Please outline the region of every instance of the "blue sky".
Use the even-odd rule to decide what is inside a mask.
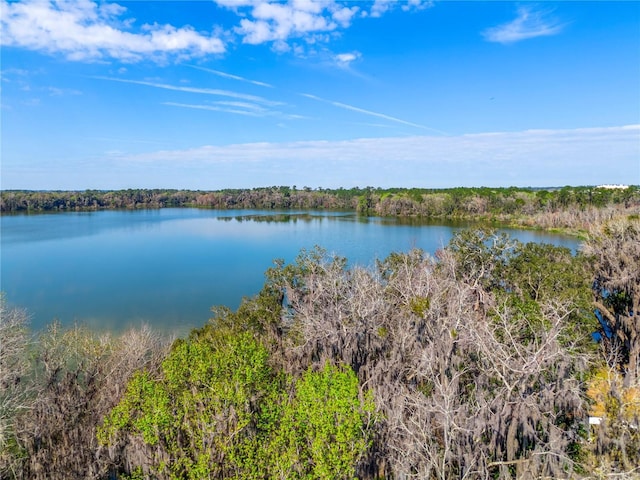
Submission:
[[[439,1],[239,0],[98,2],[78,0],[1,2],[1,184],[2,189],[168,188],[213,189],[289,185],[316,187],[407,187],[596,185],[603,183],[640,184],[640,2],[469,2]]]

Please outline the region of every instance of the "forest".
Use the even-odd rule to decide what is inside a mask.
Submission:
[[[276,259],[259,294],[245,299],[236,311],[214,306],[210,320],[185,338],[165,339],[146,327],[116,335],[98,335],[79,326],[65,330],[55,322],[44,332],[29,332],[28,313],[0,301],[0,477],[8,479],[208,479],[347,479],[640,478],[640,218],[635,214],[619,214],[637,203],[639,191],[613,192],[600,208],[613,211],[590,224],[580,252],[538,243],[523,244],[489,229],[463,230],[433,256],[419,250],[394,253],[371,268],[347,267],[347,259],[329,255],[320,248],[304,251],[290,265]],[[410,200],[412,193],[371,191],[344,198],[382,214],[381,206],[399,196]],[[560,202],[561,191],[542,193],[500,191],[501,202],[532,197],[544,203]],[[3,207],[30,198],[31,193],[3,193]],[[416,204],[428,203],[430,196],[456,196],[454,189],[445,193],[417,192]],[[485,198],[481,192],[456,197],[456,206]],[[339,198],[337,194],[302,190],[313,198]],[[575,206],[580,189],[569,189],[567,202]],[[193,194],[193,200],[212,194],[207,206],[224,193]]]
[[[344,189],[331,189],[288,186],[275,186],[251,189],[228,189],[216,191],[202,191],[155,189],[134,189],[111,191],[90,190],[80,191],[32,191],[10,190],[0,191],[0,213],[26,213],[112,209],[191,207],[219,209],[256,209],[287,210],[298,209],[351,210],[363,215],[477,220],[524,227],[553,228],[575,231],[586,230],[590,224],[603,222],[622,214],[633,214],[640,206],[640,186],[631,186],[622,189],[602,188],[591,186],[552,188],[459,188],[441,189],[397,188],[384,189],[371,187]]]

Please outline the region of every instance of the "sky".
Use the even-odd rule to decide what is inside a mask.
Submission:
[[[640,183],[640,1],[566,1],[560,2],[444,1],[238,0],[94,2],[90,0],[0,1],[0,173],[1,189],[64,190],[139,188],[177,188],[207,190],[283,185],[314,188],[363,187],[541,187]]]

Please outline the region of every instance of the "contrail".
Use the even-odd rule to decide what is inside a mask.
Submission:
[[[245,82],[264,87],[273,88],[275,87],[270,84],[245,78],[240,76],[235,75],[220,71],[193,65],[186,65],[189,67],[203,71],[211,73],[215,75],[236,80]]]
[[[311,94],[301,93],[300,95],[314,100],[326,103],[341,108],[388,120],[410,126],[436,132],[445,135],[449,135],[449,133],[433,128],[407,121],[381,113],[375,112],[350,105],[334,101],[321,98]]]

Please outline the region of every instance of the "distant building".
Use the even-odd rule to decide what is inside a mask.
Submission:
[[[630,187],[628,185],[616,184],[604,184],[596,187],[596,188],[609,189],[626,189]]]

